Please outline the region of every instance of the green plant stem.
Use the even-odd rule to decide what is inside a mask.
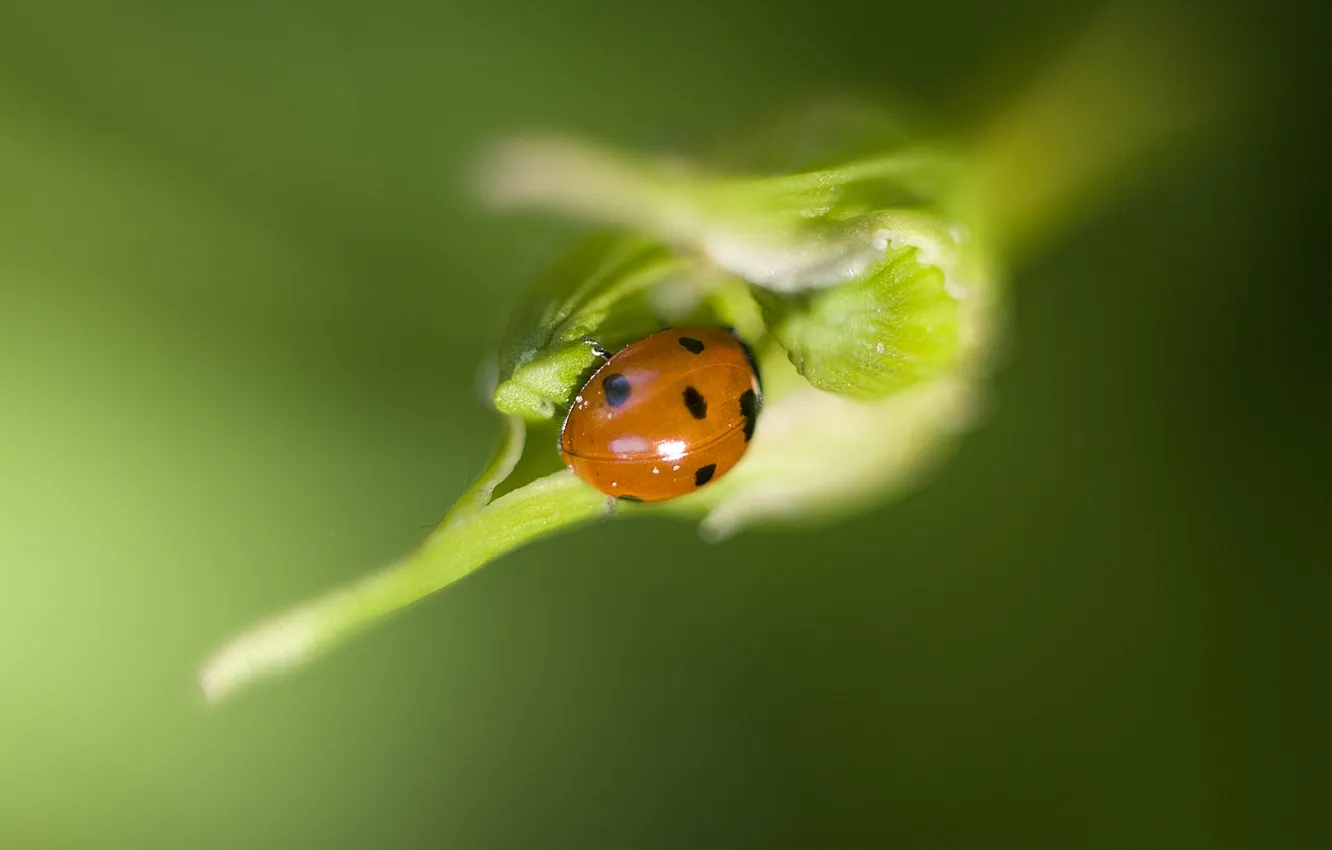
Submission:
[[[439,528],[445,528],[474,513],[489,504],[496,488],[505,481],[521,459],[526,443],[526,427],[520,416],[505,415],[503,419],[503,433],[500,446],[489,464],[477,479],[452,507]]]
[[[200,685],[209,701],[215,701],[258,678],[301,665],[328,650],[372,622],[397,611],[453,583],[509,551],[551,533],[607,515],[611,502],[565,470],[535,481],[481,507],[476,507],[443,523],[414,554],[387,569],[367,577],[346,588],[318,598],[260,624],[229,642],[202,667]]]

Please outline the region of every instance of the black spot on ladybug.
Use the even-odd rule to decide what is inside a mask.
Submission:
[[[702,486],[711,480],[714,474],[716,466],[715,464],[709,464],[699,468],[695,474],[695,486]]]
[[[701,354],[705,347],[701,341],[690,337],[680,337],[678,340],[679,344],[694,355]]]
[[[607,403],[616,408],[620,407],[628,400],[632,389],[630,381],[622,374],[614,373],[603,379],[603,386]]]
[[[644,502],[641,498],[631,495],[626,494],[618,496],[619,500],[638,503]]]
[[[683,393],[683,397],[684,403],[693,418],[700,420],[706,418],[707,412],[707,404],[705,399],[699,391],[691,386],[687,386]]]
[[[736,329],[730,327],[729,332],[739,345],[761,389],[762,385],[762,379],[758,369],[756,360],[750,347],[740,336]]]
[[[739,398],[740,415],[746,420],[743,430],[746,442],[751,439],[754,431],[757,415],[757,398],[755,392],[751,389],[745,391]]]

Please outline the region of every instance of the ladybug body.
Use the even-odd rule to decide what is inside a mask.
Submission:
[[[683,496],[721,477],[739,461],[747,449],[762,402],[758,375],[746,346],[726,330],[707,327],[685,327],[662,331],[618,351],[592,376],[574,400],[561,430],[560,445],[563,460],[580,478],[608,495],[635,501],[656,502]]]

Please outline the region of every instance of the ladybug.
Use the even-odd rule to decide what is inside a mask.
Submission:
[[[578,477],[604,493],[628,501],[659,502],[686,495],[724,476],[746,453],[762,403],[760,380],[750,351],[733,333],[710,326],[666,329],[617,351],[594,373],[575,398],[561,429],[560,447],[563,460]]]

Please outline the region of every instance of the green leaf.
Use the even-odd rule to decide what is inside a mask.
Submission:
[[[907,210],[951,201],[962,173],[958,160],[945,149],[935,145],[899,150],[818,170],[786,175],[712,174],[680,164],[630,156],[562,138],[540,137],[512,140],[500,146],[483,168],[482,183],[489,200],[503,206],[551,209],[601,224],[632,228],[754,284],[777,291],[791,292],[838,284],[858,278],[883,258],[883,247],[877,243],[873,217],[889,209]]]
[[[932,377],[949,366],[958,349],[957,300],[946,292],[942,270],[919,262],[916,248],[901,248],[889,252],[884,262],[862,279],[834,287],[788,295],[755,290],[766,321],[776,339],[788,352],[793,365],[814,387],[829,392],[865,399],[881,398],[915,382]]]
[[[651,288],[689,265],[653,239],[620,233],[597,233],[586,240],[553,267],[516,314],[499,352],[500,376],[493,398],[498,411],[534,421],[549,420],[561,412],[597,361],[592,340],[612,350],[658,329],[661,323],[648,297]]]

